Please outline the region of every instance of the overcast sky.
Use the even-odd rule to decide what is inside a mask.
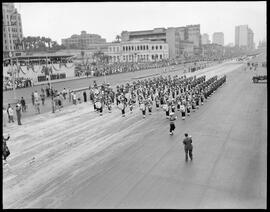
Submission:
[[[254,40],[257,46],[259,41],[266,38],[266,2],[262,2],[255,1],[253,2],[124,2],[76,3],[69,2],[65,3],[15,3],[15,6],[21,15],[23,28],[23,36],[42,36],[49,37],[61,44],[61,39],[70,37],[73,34],[79,34],[83,29],[88,33],[99,34],[109,42],[113,41],[118,33],[120,35],[123,30],[133,31],[136,30],[146,30],[161,27],[176,27],[194,24],[200,24],[201,28],[201,34],[205,33],[209,34],[211,41],[213,32],[224,32],[225,45],[229,43],[234,43],[235,25],[247,25],[254,31]]]

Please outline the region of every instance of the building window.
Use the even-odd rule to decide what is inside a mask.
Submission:
[[[162,45],[160,45],[160,51],[162,49]]]
[[[132,50],[133,52],[134,48],[132,45]]]
[[[154,60],[154,55],[152,55],[152,60]]]
[[[146,45],[146,50],[148,50],[148,45]]]
[[[162,59],[162,55],[160,55],[160,59]]]
[[[158,50],[158,46],[156,46],[156,50]]]
[[[152,50],[154,50],[154,46],[152,46]]]

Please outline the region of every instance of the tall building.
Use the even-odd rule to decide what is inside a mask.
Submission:
[[[121,41],[123,42],[141,40],[159,41],[163,41],[167,43],[169,48],[169,58],[172,59],[182,56],[184,51],[188,51],[189,53],[194,52],[190,50],[193,49],[200,49],[201,47],[200,25],[188,25],[184,27],[179,27],[159,28],[154,28],[153,30],[135,31],[123,31],[121,34]],[[189,45],[193,45],[193,48]]]
[[[209,35],[205,33],[201,36],[201,43],[202,45],[209,44],[210,44]]]
[[[252,30],[247,26],[249,25],[240,25],[235,27],[235,46],[242,48],[253,49],[254,47],[254,34]]]
[[[187,34],[187,40],[193,42],[195,47],[200,48],[201,46],[201,42],[200,25],[198,24],[196,25],[188,25],[186,26]]]
[[[8,57],[10,51],[14,54],[12,55],[17,55],[24,50],[24,47],[22,43],[23,35],[21,17],[14,5],[14,3],[2,3],[2,9],[3,37],[3,55],[4,57]]]
[[[212,43],[214,44],[218,44],[222,46],[224,46],[224,33],[222,32],[216,32],[214,33],[213,34]]]
[[[249,28],[248,29],[248,48],[250,49],[254,49],[255,47],[254,39],[254,35],[253,31]]]
[[[62,39],[62,45],[66,46],[68,48],[74,48],[87,49],[91,47],[92,45],[101,44],[106,44],[106,39],[103,39],[100,35],[94,34],[87,34],[86,31],[81,31],[81,34],[79,35],[73,34],[70,38]]]

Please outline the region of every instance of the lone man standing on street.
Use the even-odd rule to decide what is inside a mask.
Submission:
[[[187,135],[189,134],[187,133],[185,133],[185,137],[183,141],[185,152],[186,162],[188,159],[188,154],[191,160],[192,160],[193,156],[192,155],[193,146],[192,145],[192,137]]]

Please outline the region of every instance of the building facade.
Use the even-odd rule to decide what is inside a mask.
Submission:
[[[73,34],[70,38],[62,39],[62,45],[63,45],[68,48],[72,48],[85,49],[91,48],[91,46],[98,44],[106,44],[106,39],[102,38],[100,35],[94,34],[89,34],[85,32],[87,31],[81,31],[81,34],[79,35]]]
[[[216,32],[214,33],[213,34],[212,42],[213,44],[217,44],[223,46],[224,46],[224,33],[222,32]]]
[[[255,49],[254,36],[254,35],[253,31],[249,28],[248,29],[248,49]]]
[[[249,25],[240,25],[235,27],[235,46],[238,47],[248,49],[253,49],[254,47],[254,34],[252,30],[247,26]]]
[[[184,40],[180,42],[180,55],[182,55],[184,57],[188,57],[194,55],[194,51],[196,47],[195,48],[193,42],[189,41],[184,41]]]
[[[3,32],[3,56],[8,58],[9,52],[12,52],[14,56],[15,55],[16,55],[24,50],[24,47],[22,42],[23,36],[22,25],[21,16],[18,12],[14,5],[14,3],[2,3],[2,18],[3,28],[2,26]]]
[[[201,36],[201,43],[202,45],[209,44],[210,44],[209,35],[205,33]]]
[[[187,34],[187,40],[190,41],[194,43],[194,47],[196,48],[200,48],[201,46],[201,39],[200,28],[200,24],[196,24],[198,25],[188,25],[186,26]]]
[[[110,61],[113,62],[142,62],[157,61],[161,61],[169,58],[168,45],[168,44],[163,41],[156,41],[144,40],[138,41],[140,40],[137,40],[133,41],[125,41],[118,43],[111,43],[108,48],[108,52],[105,53],[111,58]]]
[[[123,42],[132,41],[144,40],[155,41],[162,41],[168,44],[169,52],[169,58],[172,59],[177,58],[182,56],[183,51],[183,47],[190,49],[187,51],[192,52],[191,49],[190,45],[192,41],[192,43],[197,51],[197,53],[199,49],[200,51],[201,45],[200,25],[188,25],[184,27],[170,27],[166,29],[167,28],[154,28],[153,30],[135,31],[123,31],[121,34],[121,39]],[[180,43],[183,42],[183,44]]]

